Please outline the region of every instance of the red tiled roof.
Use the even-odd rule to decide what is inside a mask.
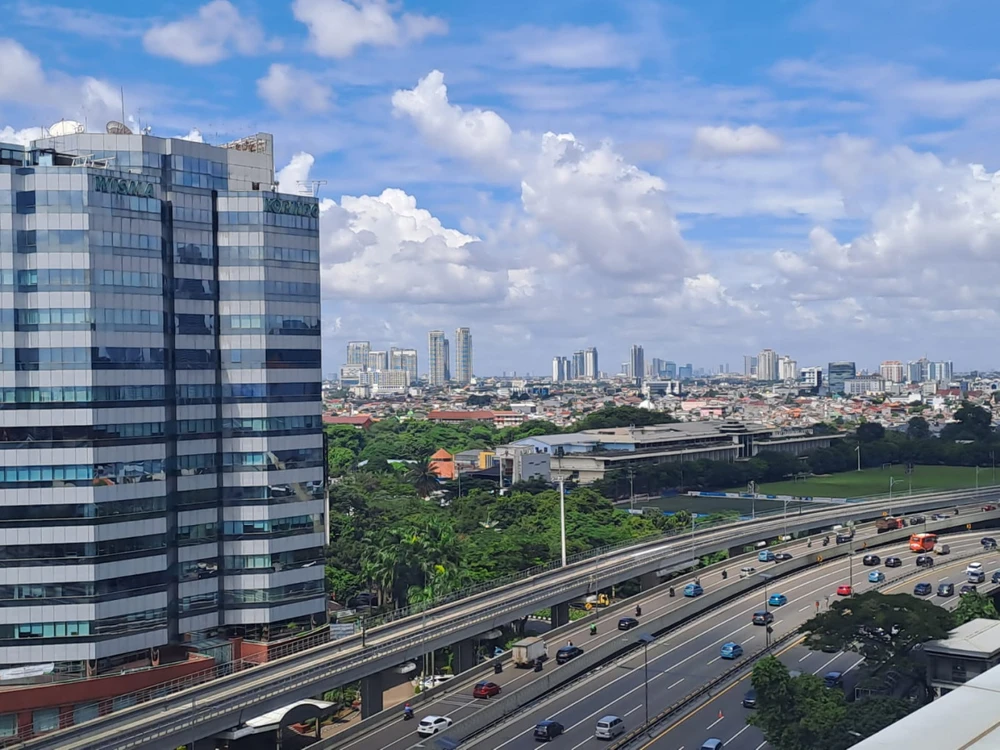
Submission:
[[[435,410],[428,413],[427,418],[432,421],[440,420],[455,421],[467,420],[492,421],[494,412],[485,410],[473,411],[439,411]]]
[[[359,426],[365,426],[370,424],[375,420],[369,415],[363,415],[347,416],[324,414],[322,420],[324,424],[343,424]]]

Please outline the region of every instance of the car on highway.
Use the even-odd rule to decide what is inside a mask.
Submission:
[[[453,723],[452,719],[444,716],[434,715],[430,715],[420,720],[416,730],[419,735],[424,736],[431,736],[441,731],[448,729]]]
[[[478,682],[473,689],[473,698],[489,698],[501,693],[501,687],[497,684],[491,681]]]
[[[970,562],[966,569],[966,575],[969,583],[981,583],[985,581],[985,572],[982,563],[978,562]]]
[[[843,673],[839,671],[831,671],[824,674],[823,681],[825,687],[830,688],[843,687]]]
[[[960,595],[964,595],[977,592],[977,586],[970,584],[965,584],[967,585],[962,585],[960,591]]]
[[[721,659],[736,659],[743,656],[743,649],[741,645],[734,642],[726,642],[721,648],[720,653]]]
[[[985,512],[996,510],[997,510],[997,506],[992,504],[989,504],[982,506],[982,511]]]
[[[931,520],[945,520],[949,518],[948,514],[935,513],[931,515]]]
[[[779,593],[774,593],[769,596],[768,601],[769,606],[782,606],[787,604],[788,600],[786,595]]]
[[[720,739],[714,738],[710,738],[705,741],[701,746],[700,750],[723,750],[723,743]]]
[[[995,549],[997,546],[997,542],[995,538],[989,537],[985,537],[981,539],[981,544],[984,548],[989,549]]]
[[[894,556],[890,556],[885,559],[884,563],[886,567],[890,568],[894,568],[901,567],[903,563],[900,557]]]
[[[571,645],[567,645],[559,649],[556,654],[556,662],[561,665],[584,653],[580,647]]]
[[[690,583],[685,586],[684,591],[684,597],[696,597],[702,595],[704,592],[703,588],[698,584]]]
[[[786,552],[780,552],[775,554],[775,561],[785,561],[793,559],[793,557],[790,553]]]
[[[740,571],[740,578],[746,578],[754,574],[755,574],[756,570],[753,566],[743,566]]]
[[[919,567],[933,567],[935,563],[933,557],[929,555],[919,555],[916,559],[916,565]]]
[[[624,722],[620,717],[613,715],[607,715],[598,720],[595,729],[595,739],[605,739],[610,740],[625,732],[625,726]]]
[[[862,561],[864,566],[875,566],[881,564],[881,559],[878,555],[872,554],[868,554],[864,556]]]
[[[774,621],[774,614],[768,611],[757,611],[753,613],[752,622],[755,625],[768,625]]]
[[[950,546],[947,544],[937,544],[934,549],[934,553],[938,555],[946,555],[950,554]]]
[[[885,581],[885,575],[880,570],[871,571],[868,575],[868,581],[871,583],[879,583]]]
[[[535,725],[533,735],[535,740],[542,741],[551,741],[564,732],[564,727],[561,723],[551,720],[544,720]]]
[[[991,583],[995,584],[1000,583],[1000,570],[998,570],[993,573],[991,577]]]
[[[933,590],[931,583],[927,582],[923,582],[915,584],[913,592],[914,596],[928,596],[932,594]]]
[[[908,525],[912,526],[924,523],[927,519],[921,515],[916,515],[908,519]]]
[[[937,589],[937,596],[944,597],[948,597],[953,596],[955,592],[955,588],[953,583],[940,583]]]
[[[757,694],[755,689],[751,688],[745,692],[742,701],[742,707],[753,709],[756,708],[757,702]]]
[[[838,586],[836,592],[838,596],[851,596],[852,592],[852,587],[849,585],[843,584]]]
[[[639,626],[639,621],[633,617],[621,617],[618,622],[618,630],[622,631],[626,631]]]
[[[775,555],[773,551],[769,550],[761,550],[758,554],[758,562],[773,562],[775,559]]]

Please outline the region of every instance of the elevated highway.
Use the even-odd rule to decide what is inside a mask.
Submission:
[[[996,490],[969,490],[861,503],[801,510],[795,515],[726,524],[698,532],[664,537],[611,551],[382,625],[367,632],[365,643],[357,636],[317,647],[228,676],[21,743],[16,747],[58,750],[124,750],[141,746],[147,750],[169,750],[238,725],[245,719],[346,684],[374,676],[435,649],[462,644],[483,633],[547,607],[563,611],[569,601],[629,579],[692,565],[696,557],[723,550],[741,551],[746,546],[784,534],[795,535],[828,529],[833,525],[874,519],[888,511],[904,514],[995,500]]]

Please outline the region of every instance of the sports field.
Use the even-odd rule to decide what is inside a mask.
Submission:
[[[799,481],[789,481],[760,484],[757,490],[759,494],[826,497],[845,497],[854,498],[875,495],[887,495],[889,491],[890,477],[894,478],[892,495],[904,495],[911,491],[946,490],[972,488],[976,486],[976,472],[974,467],[924,466],[915,466],[912,475],[907,476],[904,465],[894,465],[883,469],[878,468],[812,477]],[[979,486],[984,487],[995,484],[992,467],[979,470]],[[746,492],[745,486],[726,490],[732,492]]]

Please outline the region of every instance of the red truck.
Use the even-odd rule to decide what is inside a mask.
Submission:
[[[876,521],[876,527],[877,533],[881,533],[901,529],[905,527],[905,519],[900,517],[891,517],[887,518],[881,518]]]

